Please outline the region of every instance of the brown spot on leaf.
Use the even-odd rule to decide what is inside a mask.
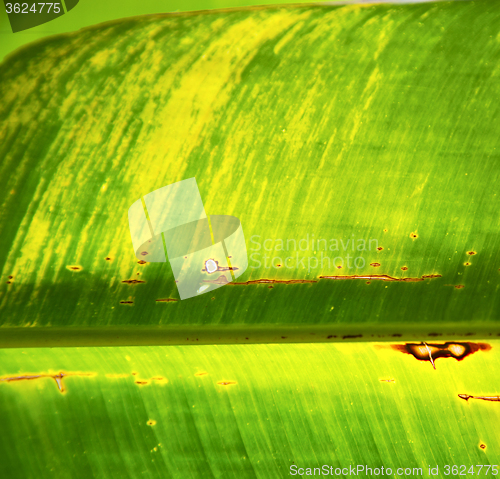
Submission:
[[[140,255],[145,256],[149,254],[149,253],[145,251],[144,251],[140,253],[142,254]]]
[[[201,372],[195,373],[195,376],[201,376],[208,375],[208,373],[203,371],[204,372]]]
[[[472,263],[467,262],[463,264],[466,266],[470,266],[471,264]]]
[[[414,239],[418,238],[418,236],[415,232],[411,232],[410,234],[410,238]]]
[[[380,246],[376,249],[379,251],[382,251],[384,248]]]
[[[458,289],[463,289],[464,287],[464,285],[456,285],[455,288]]]
[[[122,283],[129,284],[133,284],[146,283],[145,281],[136,279],[131,279],[127,280],[123,280]]]
[[[83,267],[79,265],[70,265],[66,266],[66,268],[72,271],[79,271],[83,270]]]
[[[13,279],[14,278],[11,274],[10,276],[9,274],[8,279]]]
[[[479,447],[484,450],[485,448],[486,450],[486,446],[483,442]]]
[[[147,425],[152,426],[156,425],[157,421],[156,423],[156,420],[151,420],[151,419],[147,421]]]
[[[106,261],[110,261],[112,259],[110,257],[106,257],[105,259]]]
[[[134,302],[129,300],[130,301],[120,301],[120,304],[124,304],[129,305],[134,304]]]
[[[66,392],[63,382],[63,378],[69,376],[95,376],[97,373],[86,373],[76,372],[66,373],[62,371],[56,374],[22,374],[15,376],[8,376],[0,377],[0,381],[10,382],[26,380],[33,380],[43,378],[51,378],[55,381],[59,391],[62,393]]]
[[[148,381],[135,381],[136,384],[141,385],[147,385],[148,383]]]
[[[372,263],[371,262],[370,266],[375,267],[380,267],[381,265],[380,263],[376,262]]]
[[[470,251],[466,253],[471,256],[473,255],[475,255],[478,254],[474,251]]]
[[[401,268],[402,271],[407,271],[408,269],[408,267],[404,266],[402,267]]]
[[[220,381],[216,384],[227,386],[225,385],[232,385],[236,384],[236,381]]]
[[[136,262],[141,265],[147,264],[147,262],[143,260],[140,260]]]
[[[363,337],[362,333],[357,335],[347,335],[343,336],[343,339],[348,339],[359,338]]]
[[[402,282],[418,282],[423,281],[426,279],[432,279],[441,277],[441,275],[425,275],[420,278],[398,278],[387,275],[378,274],[380,275],[357,275],[343,276],[339,275],[329,276],[319,276],[320,279],[346,280],[356,279],[360,279],[379,280],[393,282],[391,281]]]
[[[387,383],[395,382],[395,380],[393,379],[380,379],[381,382],[389,382]]]
[[[284,280],[262,279],[257,279],[259,280],[254,280],[245,282],[241,282],[229,283],[230,284],[235,285],[239,285],[262,284],[270,284],[268,283],[277,284],[277,283],[284,284],[288,284],[311,283],[315,283],[318,281],[314,280]],[[207,282],[209,281],[204,281]]]
[[[159,302],[176,302],[180,300],[173,298],[166,298],[164,299],[157,299],[154,301]]]
[[[203,280],[203,282],[215,284],[235,284],[233,283],[229,283],[229,282],[225,275],[219,275],[219,276],[217,279],[213,280]]]
[[[446,342],[442,344],[432,343],[407,343],[403,345],[390,345],[393,349],[404,353],[412,355],[417,359],[421,361],[430,361],[429,350],[434,360],[441,358],[454,358],[459,361],[472,354],[478,351],[487,351],[491,349],[491,345],[484,343],[460,342]]]
[[[494,402],[500,402],[500,396],[497,395],[493,396],[476,396],[464,394],[458,394],[458,397],[467,401],[470,399],[474,399],[487,401]]]

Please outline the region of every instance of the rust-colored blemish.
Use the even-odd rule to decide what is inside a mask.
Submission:
[[[469,262],[464,263],[465,266],[469,266],[472,264]]]
[[[350,339],[359,338],[363,337],[362,333],[357,335],[346,335],[341,338],[344,339]]]
[[[342,269],[342,267],[343,266],[339,265],[338,264],[337,269]]]
[[[463,289],[464,287],[464,285],[455,285],[455,288],[458,289]]]
[[[180,300],[173,298],[165,298],[163,299],[157,299],[154,301],[159,302],[176,302]]]
[[[217,268],[211,273],[208,274],[212,274],[218,271],[235,271],[239,269],[239,268],[234,266],[226,267],[220,266],[218,261],[217,261],[212,258],[208,258],[211,260],[216,264]],[[204,268],[200,271],[205,272],[207,272],[207,270],[208,269]],[[208,261],[207,259],[204,264],[206,264],[206,261]]]
[[[318,281],[314,280],[285,280],[263,279],[259,279],[257,280],[253,280],[244,282],[240,282],[230,283],[229,284],[235,285],[239,285],[262,284],[270,284],[268,283],[277,284],[290,284],[311,283],[315,283]]]
[[[389,230],[385,229],[382,231],[386,232]]]
[[[195,373],[195,376],[203,376],[208,374],[209,373],[202,371],[204,372],[201,372]]]
[[[136,279],[131,279],[127,280],[123,280],[122,283],[127,284],[133,284],[146,283],[145,281]]]
[[[143,265],[148,263],[147,262],[143,260],[139,260],[138,262],[137,260],[137,264]]]
[[[381,382],[385,382],[389,383],[394,382],[396,381],[393,379],[380,379]]]
[[[382,251],[384,248],[380,246],[376,249],[379,251]]]
[[[369,281],[366,282],[367,286],[368,285],[372,283]]]
[[[472,256],[477,254],[478,253],[474,251],[470,251],[466,253],[471,256]]]
[[[134,302],[129,300],[127,301],[120,301],[120,304],[124,304],[129,305],[134,304]]]
[[[70,265],[66,266],[66,268],[72,271],[79,271],[83,270],[83,267],[79,265]]]
[[[58,389],[62,394],[66,392],[63,382],[63,378],[69,376],[95,376],[97,373],[88,373],[74,372],[66,373],[62,371],[56,374],[24,374],[16,376],[12,376],[0,377],[0,381],[11,382],[25,380],[31,380],[43,378],[50,378],[54,379],[57,385]]]
[[[418,238],[418,236],[415,232],[411,232],[410,234],[410,238],[414,239]]]
[[[485,448],[486,450],[486,445],[483,443],[479,445],[480,448],[484,450]]]
[[[105,259],[106,261],[110,261],[112,259],[110,257],[106,257]]]
[[[275,288],[271,285],[267,287],[270,289],[271,289]]]
[[[149,253],[145,251],[144,251],[140,253],[142,254],[140,255],[145,256],[149,254]]]
[[[145,385],[149,384],[149,381],[145,380],[140,380],[142,381],[135,381],[135,384],[141,385]]]
[[[219,275],[219,277],[217,279],[213,280],[203,280],[203,282],[215,284],[229,284],[229,283],[229,282],[225,275]],[[234,284],[235,283],[231,283],[230,284]]]
[[[444,344],[430,343],[425,343],[408,343],[401,345],[391,345],[392,348],[403,353],[413,355],[417,360],[424,361],[430,361],[431,363],[437,359],[444,358],[454,358],[459,361],[472,354],[478,351],[488,351],[491,349],[491,345],[484,343],[462,342],[445,342]]]
[[[6,284],[11,284],[11,281],[7,281]]]
[[[338,336],[334,335],[331,335],[327,336],[327,339],[335,338]]]
[[[8,278],[10,280],[14,278],[12,275],[9,275]]]
[[[134,376],[138,375],[138,372],[132,372],[131,374]]]
[[[408,267],[404,266],[402,267],[401,268],[402,271],[407,271],[408,269]]]
[[[372,263],[371,262],[370,266],[375,267],[380,267],[381,265],[380,263],[376,262]]]
[[[147,421],[147,425],[152,426],[156,425],[157,421],[156,423],[156,420],[151,420],[151,419]]]
[[[236,381],[221,381],[217,382],[217,384],[226,386],[227,385],[232,385],[236,384]]]
[[[470,399],[474,399],[487,401],[496,402],[500,402],[500,396],[475,396],[464,394],[458,394],[459,397],[467,401]]]
[[[400,282],[419,282],[428,279],[438,278],[442,275],[425,275],[420,278],[398,278],[383,274],[379,275],[355,275],[345,276],[341,275],[327,276],[319,276],[320,279],[328,279],[341,280],[358,279],[379,280],[393,282],[393,281]]]

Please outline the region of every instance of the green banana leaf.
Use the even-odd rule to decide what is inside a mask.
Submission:
[[[452,476],[451,467],[458,466],[459,472],[474,466],[474,477],[494,476],[492,465],[499,464],[499,403],[476,399],[463,400],[458,395],[490,396],[500,390],[500,380],[491,373],[500,367],[499,340],[495,340],[491,351],[478,351],[460,361],[450,358],[435,359],[435,367],[383,344],[366,343],[334,344],[279,344],[30,349],[0,349],[0,374],[7,370],[13,379],[21,372],[53,375],[32,379],[0,382],[1,451],[0,477],[115,477],[190,478],[219,477],[270,478],[298,476],[299,469],[328,467],[329,476],[350,477],[345,469],[355,470],[361,478],[375,476],[357,466],[378,468],[380,476],[400,477],[411,476],[430,477],[429,466],[441,477]],[[58,376],[62,391],[53,377]]]
[[[331,475],[352,475],[350,467],[391,468],[391,476],[417,475],[438,476],[493,474],[499,461],[498,348],[500,300],[499,177],[496,126],[497,118],[500,6],[490,0],[392,5],[370,5],[261,7],[188,14],[151,15],[124,19],[45,39],[16,51],[0,64],[0,405],[1,433],[0,477],[276,477],[318,474],[313,468],[332,467]],[[233,215],[241,220],[249,259],[248,269],[234,283],[181,302],[170,263],[147,263],[135,257],[127,215],[130,205],[160,187],[195,177],[208,215]]]
[[[0,268],[2,275],[0,310],[2,328],[30,327],[30,335],[49,327],[63,338],[74,328],[126,327],[165,328],[194,331],[209,342],[223,326],[238,325],[242,342],[253,328],[311,333],[307,328],[322,325],[339,334],[365,335],[389,325],[386,334],[433,333],[500,333],[497,320],[500,308],[499,175],[495,121],[500,88],[496,77],[498,6],[490,1],[390,5],[266,7],[195,14],[144,16],[108,23],[26,46],[1,64],[1,178]],[[189,177],[196,177],[207,214],[232,214],[242,221],[250,262],[241,282],[267,279],[316,281],[312,283],[231,285],[189,301],[159,302],[179,298],[169,263],[139,264],[132,247],[127,214],[130,205],[151,191]],[[348,280],[334,281],[320,276],[383,276],[421,281]],[[267,340],[272,333],[256,331],[257,340]],[[138,278],[144,283],[123,283]]]

